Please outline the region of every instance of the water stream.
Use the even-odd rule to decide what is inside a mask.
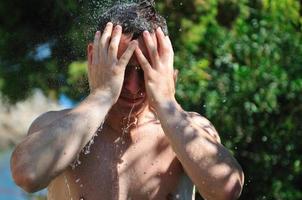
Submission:
[[[64,180],[65,184],[67,187],[68,195],[70,198],[70,200],[73,200],[71,193],[70,187],[69,183],[65,174],[64,175]]]
[[[137,126],[138,121],[137,117],[135,117],[133,122],[131,122],[131,115],[134,109],[135,105],[133,105],[129,112],[128,116],[123,119],[122,122],[126,121],[126,123],[123,123],[122,132],[121,136],[116,140],[119,141],[120,141],[122,145],[125,144],[124,135],[129,132],[129,128],[133,125],[135,125]],[[82,151],[84,155],[86,155],[90,154],[90,151],[91,147],[94,143],[95,137],[97,137],[102,131],[105,119],[101,124],[100,126],[94,134],[91,139],[83,149]],[[64,175],[64,180],[68,193],[70,200],[73,200],[72,196],[69,182],[65,174]],[[80,154],[78,154],[76,159],[71,165],[71,166],[73,170],[78,166],[81,164],[80,158]],[[75,183],[80,184],[80,178],[75,179]],[[83,187],[83,184],[81,184],[80,187]],[[117,146],[118,148],[118,144],[116,144]]]

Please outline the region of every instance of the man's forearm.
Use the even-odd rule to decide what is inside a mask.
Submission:
[[[158,105],[156,109],[159,118],[164,131],[169,140],[171,145],[184,168],[194,183],[198,188],[201,194],[207,199],[213,199],[217,200],[222,199],[233,199],[240,194],[242,183],[242,172],[240,167],[236,161],[231,155],[214,137],[209,134],[207,130],[193,122],[190,116],[179,106],[175,100],[170,101]]]
[[[40,130],[26,137],[24,141],[16,147],[11,159],[12,172],[16,182],[27,191],[34,191],[46,187],[53,178],[59,174],[74,160],[81,150],[93,136],[105,118],[105,117],[112,105],[112,101],[106,93],[100,91],[90,95],[76,107],[61,117]]]

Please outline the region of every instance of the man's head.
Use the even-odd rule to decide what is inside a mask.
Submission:
[[[136,39],[146,30],[152,33],[156,28],[161,27],[166,36],[168,33],[167,25],[165,19],[157,13],[155,9],[155,5],[153,0],[148,1],[142,0],[137,3],[119,4],[114,6],[106,12],[100,16],[98,24],[98,30],[103,31],[107,23],[111,22],[115,25],[121,25],[123,29],[123,34],[134,34],[132,39]]]
[[[115,5],[99,17],[98,26],[98,31],[103,32],[108,22],[113,23],[114,27],[119,24],[122,28],[122,34],[118,49],[118,53],[117,55],[118,59],[122,56],[132,39],[138,39],[138,46],[142,51],[146,58],[149,59],[148,52],[143,39],[142,34],[145,30],[154,33],[156,28],[161,27],[165,34],[168,35],[167,27],[165,19],[156,12],[153,1],[141,1],[138,3],[132,3]],[[118,102],[114,106],[112,110],[116,110],[120,113],[129,114],[129,109],[131,109],[133,114],[140,112],[147,104],[147,98],[144,83],[144,77],[142,69],[138,69],[138,62],[135,54],[134,53],[126,68],[123,86]],[[154,34],[152,34],[153,40],[157,40]],[[90,56],[92,52],[90,47],[90,52]],[[134,110],[132,107],[135,105]]]

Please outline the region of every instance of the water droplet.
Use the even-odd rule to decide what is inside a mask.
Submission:
[[[80,180],[80,179],[81,178],[76,179],[75,183],[76,182],[77,184]]]
[[[72,195],[71,197],[71,192],[70,187],[66,176],[64,173],[64,178],[65,184],[67,187],[68,193],[71,200],[73,200]]]
[[[101,134],[101,129],[102,131],[104,121],[103,121],[100,126],[94,134],[91,139],[88,143],[83,149],[82,151],[84,152],[84,155],[88,155],[91,151],[90,149],[92,145],[93,143],[94,145],[94,141],[95,137],[97,137],[100,132]]]
[[[268,136],[263,136],[262,139],[263,142],[266,142],[268,138],[266,137]]]
[[[69,165],[72,167],[72,171],[73,170],[78,166],[81,164],[80,158],[80,154],[78,154],[74,162]]]
[[[124,127],[122,127],[122,132],[123,130],[122,135],[126,134],[124,133],[129,133],[129,128],[133,125],[137,124],[138,120],[135,116],[133,123],[132,121],[131,123],[131,115],[133,110],[135,106],[136,105],[133,105],[129,113],[128,117],[123,119],[123,123],[122,121]],[[126,124],[124,124],[124,121],[127,120]]]

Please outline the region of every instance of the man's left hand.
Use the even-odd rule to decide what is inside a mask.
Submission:
[[[157,28],[156,33],[149,33],[148,31],[144,31],[143,36],[144,41],[149,55],[150,61],[146,58],[138,46],[135,51],[139,63],[144,72],[145,85],[148,98],[149,98],[149,102],[155,109],[162,103],[171,101],[175,101],[175,79],[173,63],[174,61],[174,54],[172,45],[170,40],[168,36],[165,36],[161,28]]]

